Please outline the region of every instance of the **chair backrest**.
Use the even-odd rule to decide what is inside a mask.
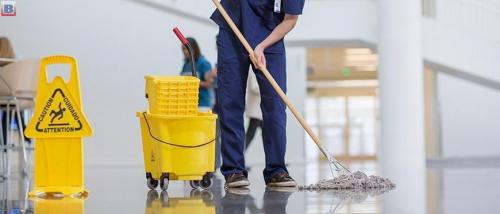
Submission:
[[[0,96],[11,96],[13,95],[6,83],[4,81],[0,80]],[[0,73],[2,73],[3,69],[3,67],[0,67]]]
[[[0,80],[0,96],[14,96],[34,98],[36,94],[38,77],[39,73],[39,59],[29,59],[25,60],[21,60],[14,63],[11,63],[3,67],[0,71],[0,77],[4,80]],[[4,85],[8,83],[8,86]],[[7,91],[4,90],[7,89]]]

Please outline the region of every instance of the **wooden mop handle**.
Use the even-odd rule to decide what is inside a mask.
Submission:
[[[285,103],[295,117],[304,129],[313,140],[317,144],[323,154],[324,153],[327,157],[331,156],[325,152],[323,148],[318,137],[316,135],[305,121],[301,114],[298,112],[293,104],[286,95],[281,88],[274,79],[266,67],[261,67],[260,69],[270,83],[274,89]],[[219,1],[220,0],[212,0],[221,14],[223,16],[227,23],[236,35],[247,51],[252,59],[255,59],[254,52],[252,48],[225,10]]]

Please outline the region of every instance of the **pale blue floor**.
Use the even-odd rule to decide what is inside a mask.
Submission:
[[[7,180],[0,183],[0,213],[21,213],[21,209],[28,213],[33,213],[36,206],[48,205],[53,206],[53,210],[42,212],[37,209],[38,213],[57,213],[55,209],[67,206],[76,206],[76,211],[72,209],[71,213],[174,213],[384,213],[383,199],[397,192],[398,188],[384,194],[373,192],[366,193],[362,192],[286,192],[266,191],[261,172],[262,165],[253,166],[249,176],[252,183],[250,193],[246,195],[228,193],[223,190],[223,180],[217,178],[213,187],[208,191],[192,191],[187,183],[176,181],[170,183],[168,194],[157,192],[148,192],[142,168],[88,168],[86,172],[86,184],[89,191],[89,197],[84,200],[68,201],[63,200],[37,201],[26,200],[26,194],[30,185],[28,181],[15,174]],[[433,163],[427,171],[427,189],[423,190],[427,198],[427,213],[500,213],[500,208],[497,204],[500,197],[500,168],[493,164],[461,167],[457,166],[441,165]],[[302,184],[315,182],[320,178],[331,176],[325,166],[310,165],[293,165],[288,168],[294,177]],[[353,164],[349,167],[355,169],[361,169],[371,174],[375,172],[376,165],[373,163]]]

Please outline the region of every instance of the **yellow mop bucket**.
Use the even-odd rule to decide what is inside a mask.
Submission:
[[[51,193],[57,193],[67,195],[85,195],[86,191],[84,187],[83,170],[83,152],[82,137],[91,136],[92,130],[85,116],[81,110],[81,99],[79,78],[76,59],[69,56],[50,56],[42,59],[40,65],[40,72],[36,100],[35,112],[33,118],[28,125],[26,131],[27,136],[35,139],[34,187],[29,196]],[[53,64],[69,64],[71,68],[69,80],[67,84],[61,76],[56,76],[52,82],[48,82],[47,71],[47,67]]]
[[[212,179],[215,168],[215,139],[217,115],[210,112],[204,113],[198,111],[198,97],[200,81],[197,77],[194,59],[191,46],[177,28],[173,30],[188,50],[191,60],[192,76],[146,76],[146,96],[149,102],[149,111],[136,113],[140,120],[142,136],[144,162],[148,187],[153,190],[159,185],[163,191],[168,188],[169,180],[188,180],[193,189],[200,187],[207,190],[212,184]]]
[[[143,153],[147,182],[149,189],[155,189],[159,183],[162,190],[167,190],[169,180],[185,180],[190,181],[191,187],[196,188],[200,187],[206,189],[212,185],[212,174],[215,170],[215,141],[216,123],[217,115],[207,112],[208,113],[199,112],[197,116],[166,116],[147,113],[149,112],[138,112],[137,115],[140,119],[143,147]]]

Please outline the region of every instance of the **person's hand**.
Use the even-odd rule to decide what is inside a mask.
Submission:
[[[214,78],[217,77],[217,67],[215,67],[209,72],[207,72],[206,77],[210,78]]]
[[[254,57],[252,60],[254,64],[255,67],[259,69],[267,67],[266,66],[266,61],[264,53],[264,49],[261,45],[257,45],[254,51]]]

